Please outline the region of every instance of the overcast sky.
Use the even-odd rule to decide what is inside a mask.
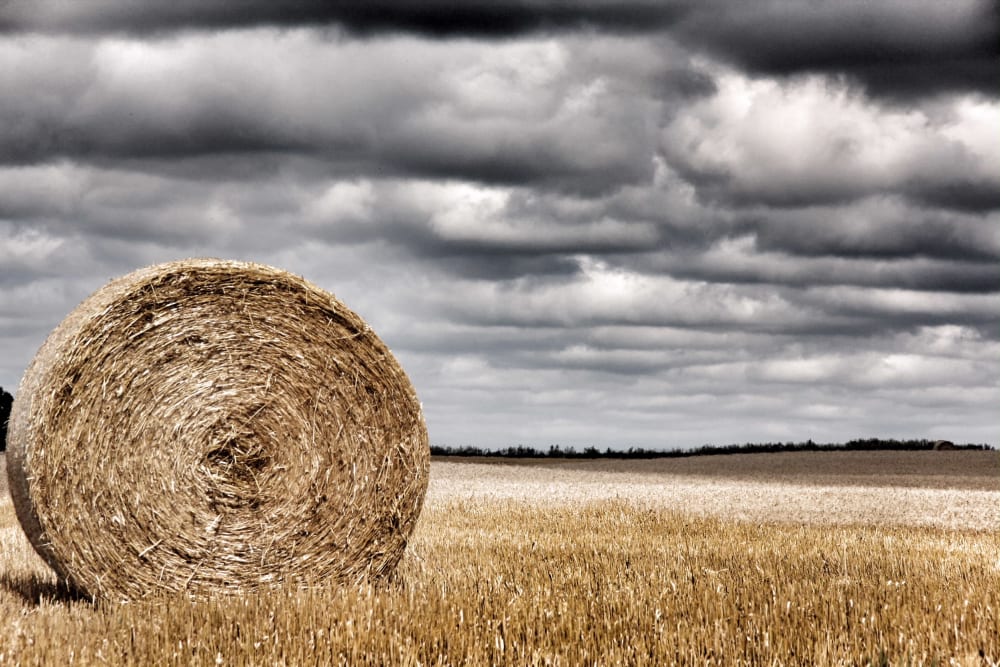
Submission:
[[[537,0],[350,2],[0,0],[0,384],[12,392],[44,337],[80,300],[112,278],[151,263],[196,255],[251,260],[286,268],[332,291],[366,319],[396,354],[417,387],[434,444],[669,448],[754,441],[842,441],[858,437],[935,438],[1000,444],[1000,3],[984,0],[761,0]]]

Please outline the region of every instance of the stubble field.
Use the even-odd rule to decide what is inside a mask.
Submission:
[[[155,598],[127,605],[95,604],[63,594],[21,534],[5,491],[0,496],[0,664],[282,665],[695,664],[940,664],[991,665],[1000,660],[1000,455],[996,452],[803,452],[634,461],[481,462],[435,460],[425,510],[395,579],[387,583],[361,589],[278,590],[253,596],[194,601],[181,597]]]

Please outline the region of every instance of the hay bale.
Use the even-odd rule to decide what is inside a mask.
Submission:
[[[421,509],[429,475],[429,450],[425,422],[412,385],[386,346],[357,315],[328,293],[286,272],[260,265],[216,260],[186,260],[146,268],[111,282],[84,301],[50,334],[26,372],[15,398],[9,433],[8,472],[16,513],[33,546],[62,579],[98,598],[134,599],[156,591],[189,591],[192,595],[248,591],[275,584],[306,584],[330,578],[347,584],[388,574],[398,562]]]

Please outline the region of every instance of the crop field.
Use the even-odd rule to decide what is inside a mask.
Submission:
[[[205,600],[161,596],[126,605],[75,600],[59,587],[23,537],[4,489],[0,490],[0,664],[285,665],[612,665],[616,664],[805,665],[996,665],[1000,659],[1000,453],[960,452],[808,452],[715,456],[647,461],[434,461],[425,509],[395,578],[379,585],[343,590],[328,586]]]

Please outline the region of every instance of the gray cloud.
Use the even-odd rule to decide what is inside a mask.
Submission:
[[[1000,88],[994,73],[1000,53],[1000,11],[995,0],[919,1],[810,3],[776,0],[750,4],[729,0],[652,2],[628,0],[529,0],[450,3],[409,0],[334,3],[302,0],[277,4],[258,0],[157,3],[116,0],[82,3],[11,0],[0,10],[0,32],[160,35],[180,31],[263,27],[337,26],[356,35],[411,33],[436,38],[508,38],[526,34],[591,30],[625,34],[667,32],[691,46],[759,74],[784,76],[810,72],[847,76],[881,98],[904,99],[936,93],[979,91],[994,95]]]
[[[786,0],[771,0],[755,3],[726,2],[704,3],[688,16],[678,32],[695,48],[704,49],[752,72],[764,75],[788,75],[811,73],[846,76],[862,84],[869,93],[891,99],[908,99],[928,94],[977,91],[995,95],[1000,89],[996,76],[992,75],[1000,58],[1000,9],[994,0],[961,0],[945,3],[928,0],[896,0],[874,3],[852,0],[830,3],[809,3]]]
[[[931,291],[961,293],[988,293],[997,291],[998,285],[994,263],[970,263],[957,260],[935,260],[923,258],[911,258],[878,260],[870,257],[839,257],[826,255],[806,257],[763,251],[756,247],[749,236],[724,241],[703,253],[679,252],[657,254],[624,260],[641,271],[669,272],[675,276],[687,279],[740,284],[744,283],[777,286],[832,285],[852,285],[862,287],[883,287],[917,291]]]
[[[145,264],[188,256],[222,256],[281,265],[332,290],[363,315],[395,351],[417,384],[434,440],[447,444],[669,446],[768,439],[833,440],[872,435],[994,441],[1000,350],[998,178],[1000,97],[991,83],[975,83],[993,26],[983,18],[993,4],[767,2],[751,13],[743,3],[498,3],[465,6],[448,18],[441,6],[401,2],[372,5],[188,3],[149,6],[109,1],[100,3],[5,4],[0,17],[0,311],[0,383],[11,389],[47,332],[80,300],[109,279]],[[948,81],[958,66],[970,73]]]
[[[927,211],[882,200],[847,207],[830,209],[821,207],[790,211],[768,211],[759,219],[747,225],[754,233],[757,246],[763,250],[776,250],[792,254],[807,256],[867,257],[875,259],[900,259],[918,257],[992,263],[1000,258],[1000,242],[993,219],[953,212]]]
[[[587,27],[630,32],[642,32],[671,24],[688,9],[687,2],[658,2],[626,0],[586,0],[570,2],[564,0],[490,1],[457,4],[427,0],[322,2],[317,0],[291,0],[279,4],[258,0],[242,0],[238,2],[185,0],[168,4],[127,2],[122,0],[83,3],[61,3],[53,0],[36,3],[9,1],[0,20],[0,29],[10,31],[68,32],[94,33],[103,32],[146,34],[189,29],[217,29],[261,26],[293,26],[337,24],[357,33],[412,32],[434,37],[456,36],[505,37],[542,30],[575,30]]]
[[[83,43],[77,38],[26,37],[25,42],[0,45],[0,59],[6,66],[5,89],[25,91],[0,100],[0,162],[25,164],[64,159],[79,161],[206,161],[206,169],[216,173],[222,155],[229,169],[244,169],[245,155],[308,155],[356,173],[410,175],[478,180],[489,183],[546,183],[559,188],[598,190],[646,178],[651,174],[656,100],[637,98],[622,105],[618,85],[603,72],[576,70],[566,51],[544,41],[481,48],[466,44],[439,45],[401,38],[373,43],[331,41],[312,33],[251,32],[143,42],[113,40]],[[264,61],[233,56],[243,51],[270,53]],[[25,56],[37,48],[49,54],[41,60]]]

